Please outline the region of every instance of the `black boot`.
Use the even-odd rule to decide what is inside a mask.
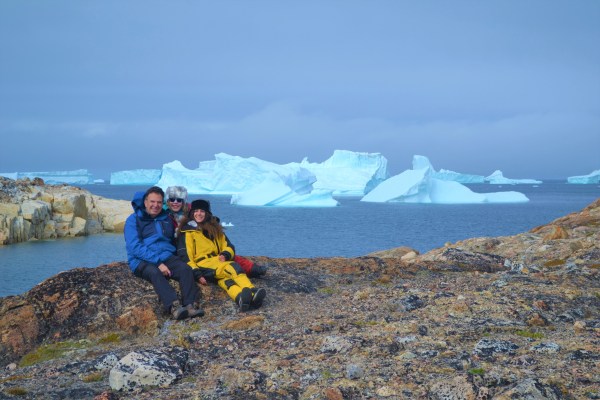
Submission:
[[[248,275],[248,277],[253,278],[259,278],[265,275],[267,271],[267,270],[266,266],[265,266],[254,264],[251,269]]]
[[[253,288],[252,291],[252,299],[251,306],[254,308],[260,308],[262,305],[263,301],[266,296],[266,290],[263,288]]]
[[[248,311],[252,302],[253,296],[251,289],[247,288],[243,288],[241,293],[236,297],[236,303],[238,306],[240,311],[243,312]]]

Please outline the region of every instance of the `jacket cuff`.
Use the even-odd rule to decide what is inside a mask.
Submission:
[[[225,260],[230,261],[232,258],[232,254],[227,251],[223,251],[222,253],[221,251],[221,255],[222,255],[227,259]]]

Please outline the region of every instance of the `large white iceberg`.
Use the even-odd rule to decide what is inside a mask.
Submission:
[[[186,186],[191,194],[236,194],[249,190],[264,180],[265,176],[271,172],[286,173],[286,168],[302,168],[311,172],[317,178],[312,187],[316,190],[330,191],[335,195],[342,195],[362,196],[387,178],[387,159],[378,153],[366,153],[336,150],[330,158],[322,163],[309,163],[306,158],[301,162],[282,165],[258,159],[254,157],[244,158],[223,153],[216,154],[214,160],[200,162],[197,169],[188,169],[177,160],[163,165],[162,170],[142,170],[122,171],[111,174],[111,184],[150,185],[156,184],[161,187],[176,185]]]
[[[305,207],[329,207],[338,205],[337,201],[332,198],[332,190],[314,189],[313,185],[317,180],[313,173],[297,164],[280,165],[253,157],[245,158],[220,153],[215,156],[215,161],[207,162],[201,162],[198,169],[192,170],[186,168],[178,161],[174,161],[163,166],[161,177],[157,185],[164,188],[170,186],[181,185],[186,186],[189,194],[209,194],[232,195],[231,203],[238,205],[258,206]]]
[[[110,182],[111,185],[155,185],[159,180],[161,176],[162,170],[158,169],[136,169],[134,170],[129,170],[119,171],[111,173]]]
[[[600,183],[600,169],[594,171],[587,175],[577,176],[568,177],[566,182],[573,184],[595,184]]]
[[[19,179],[28,178],[30,179],[39,178],[43,179],[46,184],[60,184],[64,183],[74,185],[80,185],[93,184],[93,179],[92,174],[85,169],[77,169],[79,170],[63,171],[37,172],[26,172],[4,173],[0,173],[0,175],[14,180]]]
[[[387,165],[387,159],[379,153],[375,153],[353,152],[345,150],[335,150],[333,155],[328,159],[322,163],[311,163],[305,158],[299,165],[315,174],[317,179],[313,188],[333,191],[333,194],[339,196],[362,196],[367,193],[383,181],[388,178]]]
[[[458,182],[441,180],[435,177],[435,172],[427,157],[416,155],[413,158],[413,169],[404,171],[400,174],[386,180],[362,198],[361,201],[370,202],[393,202],[416,203],[457,204],[484,203],[525,202],[530,201],[523,193],[515,192],[475,193],[465,186]]]
[[[501,170],[497,170],[484,179],[491,184],[512,184],[510,185],[519,184],[539,184],[543,181],[532,179],[515,179],[505,178]]]

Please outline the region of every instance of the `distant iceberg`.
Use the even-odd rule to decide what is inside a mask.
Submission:
[[[313,189],[325,192],[329,191],[336,195],[362,196],[387,178],[387,159],[378,153],[365,153],[340,150],[335,150],[332,156],[322,163],[309,163],[306,158],[300,163],[295,162],[283,165],[266,161],[253,157],[245,158],[224,153],[216,154],[214,160],[200,162],[197,169],[188,169],[178,160],[164,164],[161,170],[140,170],[122,171],[111,174],[111,184],[127,185],[157,185],[164,188],[175,185],[184,185],[190,194],[238,194],[249,190],[265,180],[266,175],[272,172],[282,175],[288,174],[288,169],[303,169],[312,173],[316,179],[313,183]]]
[[[437,179],[436,174],[427,157],[416,155],[413,158],[413,169],[404,171],[400,174],[386,180],[362,198],[361,201],[370,202],[393,202],[416,203],[457,204],[486,203],[502,203],[525,202],[530,201],[523,193],[515,192],[475,193],[465,186],[458,182]]]
[[[505,178],[501,170],[495,170],[492,174],[484,179],[491,184],[508,184],[512,185],[517,184],[539,184],[544,183],[540,180],[528,179],[513,179]]]
[[[453,181],[461,183],[484,183],[484,176],[480,175],[464,174],[444,169],[440,169],[439,171],[433,173],[434,178],[446,181]]]
[[[159,180],[161,176],[162,170],[158,169],[136,169],[134,170],[129,170],[119,171],[111,173],[110,182],[111,185],[155,185]]]
[[[327,160],[322,163],[311,163],[305,158],[298,166],[305,168],[315,174],[317,179],[314,184],[314,188],[332,191],[334,195],[341,196],[362,196],[367,193],[383,181],[388,178],[387,163],[387,159],[379,153],[375,153],[353,152],[345,150],[335,150],[332,156]],[[293,163],[289,165],[297,165]]]
[[[28,178],[30,179],[39,178],[43,179],[46,184],[60,184],[64,183],[72,185],[82,185],[93,184],[92,174],[85,169],[78,169],[80,170],[65,171],[33,172],[0,173],[0,175],[14,180]]]
[[[567,182],[571,184],[595,184],[600,183],[600,169],[594,171],[587,175],[577,176],[568,177]]]

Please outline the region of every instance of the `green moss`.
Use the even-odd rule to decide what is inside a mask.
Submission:
[[[67,342],[61,342],[40,346],[33,351],[25,355],[21,360],[19,364],[20,367],[24,367],[33,365],[42,362],[62,357],[66,353],[75,350],[86,348],[89,344],[85,341],[81,341],[75,342],[69,341]]]
[[[21,387],[13,387],[15,388],[10,388],[6,390],[6,393],[12,396],[24,396],[28,394],[28,391],[25,389]]]
[[[119,334],[115,333],[111,333],[99,339],[98,342],[99,344],[118,343],[121,341],[121,337]]]
[[[533,332],[526,330],[519,330],[515,332],[516,335],[528,338],[537,339],[541,339],[545,336],[541,333],[537,332]]]
[[[321,372],[321,375],[323,379],[327,380],[331,379],[333,375],[331,371],[326,369]]]
[[[468,373],[472,375],[483,375],[485,374],[485,370],[482,368],[473,368],[468,370]]]
[[[327,287],[325,288],[319,288],[318,290],[319,292],[324,294],[331,295],[335,294],[335,289],[333,288]]]

